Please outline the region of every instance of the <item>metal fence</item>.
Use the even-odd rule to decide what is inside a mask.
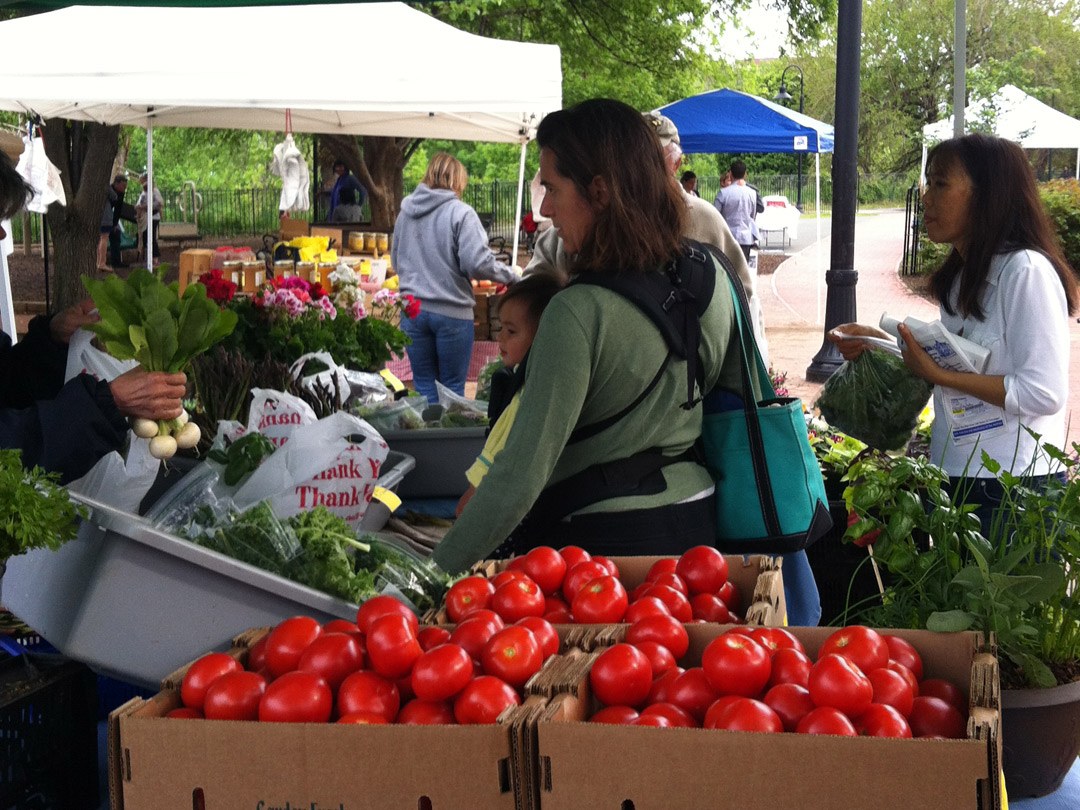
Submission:
[[[197,191],[191,182],[181,189],[161,189],[165,202],[162,218],[163,222],[198,222],[198,232],[206,237],[257,237],[278,231],[278,207],[280,189],[276,187]],[[492,238],[500,237],[510,242],[519,225],[516,215],[517,181],[498,180],[484,183],[469,183],[462,198],[478,212]],[[870,175],[860,177],[859,204],[904,206],[910,183],[909,175]],[[785,175],[763,175],[751,178],[762,195],[783,195],[792,201],[797,199],[797,174]],[[13,236],[17,244],[23,240],[23,229],[29,226],[32,243],[40,244],[40,217],[32,215],[13,219]],[[698,191],[702,198],[712,201],[720,187],[720,176],[699,176]],[[813,176],[803,175],[802,195],[804,211],[814,212],[814,193]],[[822,177],[820,203],[823,214],[831,211],[833,190],[831,178]],[[523,210],[530,209],[527,188],[523,201]],[[127,228],[134,229],[134,224],[126,223]],[[137,195],[130,195],[132,203]]]

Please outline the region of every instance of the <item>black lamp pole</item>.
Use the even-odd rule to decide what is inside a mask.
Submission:
[[[779,92],[774,96],[774,100],[783,103],[793,100],[793,96],[789,92],[784,78],[789,70],[794,70],[798,72],[800,81],[799,94],[799,105],[798,110],[801,115],[804,111],[804,75],[802,69],[796,65],[790,64],[782,71]],[[803,151],[797,153],[797,195],[796,206],[799,211],[803,210],[802,196]]]

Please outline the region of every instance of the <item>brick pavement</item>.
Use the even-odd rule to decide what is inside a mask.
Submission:
[[[758,276],[758,291],[764,311],[770,363],[775,370],[788,372],[787,387],[792,394],[812,404],[821,386],[806,379],[806,369],[823,345],[826,290],[824,276],[830,261],[830,233],[823,231],[821,240],[786,259],[773,274]],[[857,319],[862,322],[876,324],[883,311],[900,318],[909,315],[925,320],[937,318],[937,306],[909,290],[899,278],[898,269],[902,259],[905,217],[902,209],[861,213],[855,220],[855,269],[860,273],[856,289]],[[1070,442],[1080,442],[1080,323],[1071,318],[1070,327],[1071,340],[1069,438]],[[802,223],[801,227],[813,227],[813,220]]]

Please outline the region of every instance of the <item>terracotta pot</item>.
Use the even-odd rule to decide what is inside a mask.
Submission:
[[[1080,753],[1080,681],[1046,689],[1002,689],[1002,727],[1003,767],[1008,795],[1012,799],[1044,796],[1058,789]]]

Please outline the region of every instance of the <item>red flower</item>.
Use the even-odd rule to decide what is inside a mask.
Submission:
[[[323,288],[320,282],[314,282],[310,287],[309,293],[313,302],[328,295],[327,291]]]
[[[216,269],[200,276],[199,281],[205,287],[207,298],[214,301],[220,305],[224,305],[234,297],[237,287],[235,283],[223,277],[222,270]]]
[[[411,319],[415,319],[420,313],[421,304],[420,300],[409,294],[402,295],[404,315]]]

